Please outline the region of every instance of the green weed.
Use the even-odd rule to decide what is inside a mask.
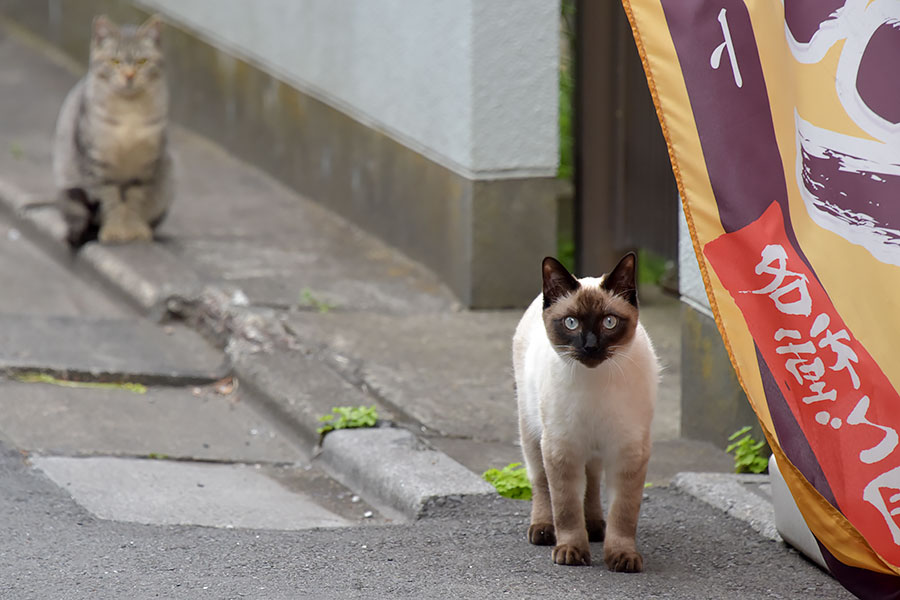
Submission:
[[[531,486],[527,476],[527,472],[522,463],[512,463],[500,470],[494,468],[486,470],[483,474],[483,478],[494,486],[500,495],[511,499],[530,500],[532,496]]]
[[[735,473],[763,473],[767,471],[768,463],[768,457],[764,456],[761,451],[765,445],[765,441],[756,441],[749,433],[751,426],[745,426],[732,434],[728,439],[731,443],[726,448],[727,453],[734,453]]]
[[[120,383],[102,382],[88,382],[64,380],[45,373],[33,372],[25,372],[11,376],[16,380],[25,383],[42,383],[73,388],[112,389],[118,389],[144,395],[147,391],[147,387],[144,384],[124,382]]]
[[[318,428],[317,432],[322,436],[333,430],[342,429],[375,427],[377,420],[377,414],[376,407],[373,405],[369,407],[362,406],[354,407],[333,407],[331,414],[326,415],[319,417],[319,421],[325,424]]]
[[[327,313],[336,308],[336,305],[327,302],[316,297],[310,289],[306,288],[301,292],[300,301],[301,305],[311,307],[318,311],[320,313]]]
[[[638,266],[638,283],[641,285],[652,284],[656,285],[660,284],[669,267],[669,263],[666,259],[650,250],[643,249],[639,249],[637,262]]]
[[[566,237],[560,236],[558,240],[557,249],[557,258],[570,272],[574,272],[575,268],[575,241],[570,237]]]

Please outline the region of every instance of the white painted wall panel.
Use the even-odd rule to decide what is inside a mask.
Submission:
[[[215,44],[252,61],[281,78],[452,169],[472,177],[484,178],[525,175],[553,175],[557,162],[557,88],[559,39],[558,2],[554,0],[522,0],[515,2],[481,0],[139,0],[146,6],[197,32]]]
[[[693,246],[684,212],[679,200],[679,289],[682,301],[712,318],[712,313],[702,276]]]

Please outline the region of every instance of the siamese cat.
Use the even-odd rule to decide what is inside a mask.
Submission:
[[[53,147],[53,170],[68,228],[68,240],[75,247],[96,238],[102,243],[120,243],[152,240],[154,228],[162,221],[173,200],[173,165],[167,142],[169,94],[164,77],[164,61],[161,44],[162,21],[154,16],[140,26],[118,26],[104,16],[94,18],[88,72],[68,94],[59,113]]]
[[[638,300],[635,282],[636,256],[629,252],[606,277],[577,279],[552,257],[543,259],[543,290],[526,311],[518,325],[513,340],[513,356],[518,403],[521,442],[533,493],[532,515],[527,535],[532,544],[553,545],[552,561],[566,565],[588,565],[592,562],[589,542],[604,542],[604,561],[611,571],[642,572],[643,558],[636,548],[635,538],[650,450],[650,430],[659,379],[659,366],[651,341],[638,320]],[[602,473],[612,497],[608,519],[604,519],[600,491]]]

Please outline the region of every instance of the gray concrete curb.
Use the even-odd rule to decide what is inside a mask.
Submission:
[[[677,474],[672,481],[672,486],[718,509],[735,518],[745,522],[764,537],[777,542],[784,542],[777,530],[768,475],[705,473],[694,473],[686,472]]]
[[[248,307],[238,291],[205,286],[198,274],[184,267],[176,257],[158,245],[106,246],[87,244],[73,260],[63,240],[65,229],[60,215],[48,207],[28,211],[29,195],[0,180],[0,208],[40,247],[75,271],[84,272],[156,321],[174,315],[184,319],[197,331],[225,346],[239,380],[245,377],[263,411],[281,421],[301,444],[318,439],[316,417],[329,411],[317,399],[329,405],[348,404],[347,397],[362,392],[345,390],[337,397],[301,400],[290,386],[291,365],[265,359],[296,352],[302,342],[286,330],[274,314]],[[364,496],[394,519],[413,519],[438,515],[468,503],[484,504],[500,498],[489,484],[447,455],[432,448],[409,431],[398,428],[381,428],[372,430],[341,431],[329,433],[317,460],[331,476]],[[342,379],[344,375],[322,362],[321,367]],[[274,369],[285,373],[264,372]]]
[[[324,437],[321,453],[315,459],[331,475],[346,485],[351,486],[369,499],[397,510],[407,518],[415,519],[458,507],[470,501],[478,501],[487,496],[497,496],[494,488],[447,455],[431,448],[405,429],[392,428],[333,431]]]

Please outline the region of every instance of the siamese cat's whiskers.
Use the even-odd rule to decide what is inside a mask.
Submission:
[[[591,564],[589,541],[604,541],[604,560],[611,571],[642,571],[642,557],[636,550],[634,525],[638,518],[650,445],[649,434],[660,370],[648,336],[638,321],[638,306],[635,285],[635,255],[629,254],[604,278],[575,279],[557,260],[547,257],[543,263],[543,290],[522,317],[513,340],[513,358],[519,409],[521,442],[533,493],[529,541],[535,544],[555,544],[551,557],[556,564]],[[587,472],[602,463],[612,502],[607,524],[598,498],[585,498],[585,491],[572,484],[580,479],[579,469],[596,482],[602,478],[599,472]],[[598,368],[606,373],[596,377],[586,376]]]
[[[623,379],[626,378],[626,374],[615,358],[616,357],[612,357],[608,359],[607,358],[607,362],[617,369],[620,375]]]
[[[626,353],[619,353],[617,352],[612,355],[612,359],[624,359],[630,361],[632,364],[637,365],[633,357]],[[610,348],[613,349],[613,347]]]

